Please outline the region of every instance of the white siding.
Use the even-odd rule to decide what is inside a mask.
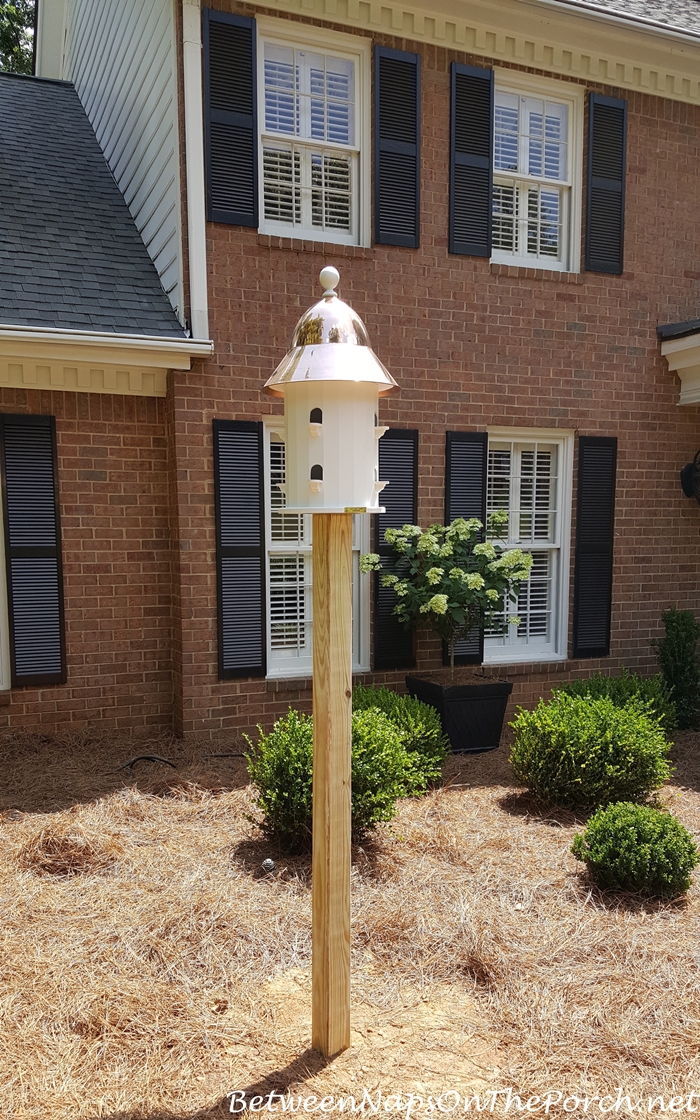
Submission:
[[[182,269],[174,0],[68,0],[67,28],[63,77],[73,82],[110,167],[131,212],[171,302],[183,322]]]

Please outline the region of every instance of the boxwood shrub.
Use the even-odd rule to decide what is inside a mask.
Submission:
[[[645,678],[629,673],[624,668],[619,676],[606,676],[601,673],[597,673],[586,679],[573,680],[558,687],[555,691],[577,696],[608,697],[618,706],[622,707],[632,700],[638,700],[647,705],[649,711],[658,719],[667,735],[672,733],[677,725],[676,712],[670,689],[660,674]]]
[[[294,854],[310,850],[312,831],[313,724],[311,717],[290,709],[286,716],[278,720],[267,736],[258,726],[259,737],[256,745],[246,736],[250,751],[247,757],[249,774],[256,789],[255,803],[263,815],[263,830],[278,843],[283,851]],[[397,798],[412,792],[419,783],[399,732],[389,718],[376,708],[352,713],[352,784],[351,803],[353,834],[357,837],[395,816]]]
[[[439,714],[435,708],[409,695],[401,695],[385,687],[365,686],[358,685],[353,689],[353,711],[359,711],[377,708],[390,718],[401,735],[405,748],[412,760],[416,778],[416,786],[406,792],[414,793],[440,782],[442,774],[442,765],[449,751],[449,742],[443,731]]]
[[[595,881],[602,887],[664,897],[676,897],[686,892],[691,882],[690,874],[700,859],[697,847],[687,829],[672,814],[650,807],[621,801],[599,810],[590,819],[584,832],[575,837],[571,849],[576,858],[586,863]]]
[[[619,708],[610,697],[572,696],[559,691],[548,704],[541,700],[534,711],[521,710],[511,725],[515,733],[510,759],[515,780],[545,799],[566,806],[595,807],[617,801],[640,800],[667,781],[671,773],[667,758],[670,747],[658,722],[639,701],[633,701]]]

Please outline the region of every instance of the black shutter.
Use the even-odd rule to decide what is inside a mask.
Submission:
[[[464,65],[452,62],[451,71],[450,195],[449,216],[449,249],[451,253],[491,257],[493,157],[494,81],[493,71]]]
[[[377,46],[375,50],[375,242],[417,248],[419,243],[420,147],[420,55]]]
[[[255,59],[255,20],[205,9],[203,31],[207,178],[207,216],[210,221],[258,227],[257,176],[256,72]]]
[[[616,438],[581,436],[579,441],[575,578],[574,593],[573,654],[574,658],[603,657],[609,655],[611,612],[614,509],[617,443]]]
[[[585,266],[587,270],[615,274],[623,273],[624,214],[627,101],[590,93],[589,99],[588,161]]]
[[[381,480],[386,480],[390,483],[379,495],[386,512],[375,517],[375,550],[380,556],[383,567],[387,570],[393,569],[395,558],[393,550],[383,539],[387,528],[401,528],[405,524],[415,524],[417,519],[417,459],[418,433],[414,430],[390,429],[379,441],[379,475]],[[392,613],[397,599],[392,588],[382,588],[377,572],[374,591],[374,670],[412,668],[415,664],[413,632],[405,628]]]
[[[55,426],[54,418],[47,416],[5,415],[0,418],[2,438],[3,501],[6,551],[12,680],[12,686],[61,684],[66,680],[65,634]]]
[[[445,513],[446,525],[458,517],[466,519],[476,517],[485,524],[486,518],[486,492],[488,441],[488,433],[470,432],[448,432],[446,434],[446,468]],[[455,664],[473,664],[483,662],[484,637],[483,630],[479,629],[470,634],[455,646]],[[443,658],[445,664],[449,664],[447,647],[444,643]]]
[[[214,420],[214,456],[218,606],[219,675],[221,679],[264,675],[266,668],[265,649],[263,469],[262,424],[257,422]]]

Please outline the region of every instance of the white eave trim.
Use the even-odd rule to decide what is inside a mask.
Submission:
[[[0,327],[0,357],[36,358],[64,360],[70,350],[75,360],[82,362],[95,362],[110,365],[134,365],[144,368],[190,370],[192,358],[208,358],[213,352],[213,342],[209,340],[155,336],[118,334],[65,329],[5,325]]]
[[[700,404],[700,330],[692,334],[680,338],[664,340],[661,344],[661,353],[667,360],[669,369],[677,373],[681,383],[681,387],[678,405]]]

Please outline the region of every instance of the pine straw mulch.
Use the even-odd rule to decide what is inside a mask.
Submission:
[[[511,784],[504,747],[490,755],[450,760],[446,787],[402,806],[398,819],[353,854],[353,1032],[351,1049],[328,1064],[310,1050],[310,876],[308,859],[283,859],[256,831],[243,759],[204,757],[241,746],[175,742],[164,737],[145,743],[88,734],[67,737],[13,735],[0,739],[0,839],[4,848],[0,884],[0,1095],[2,1117],[59,1120],[201,1120],[228,1115],[227,1091],[356,1092],[379,1086],[386,1093],[436,1093],[512,1086],[528,1095],[554,1089],[589,1095],[620,1086],[634,1097],[688,1092],[700,1083],[700,889],[694,886],[685,902],[657,903],[598,892],[567,850],[579,822],[572,814],[539,805]],[[677,775],[662,797],[695,834],[700,833],[700,736],[684,734],[676,746]],[[169,757],[177,766],[143,762],[121,771],[118,765],[143,752]],[[267,856],[277,860],[276,872],[264,877],[259,867]]]

